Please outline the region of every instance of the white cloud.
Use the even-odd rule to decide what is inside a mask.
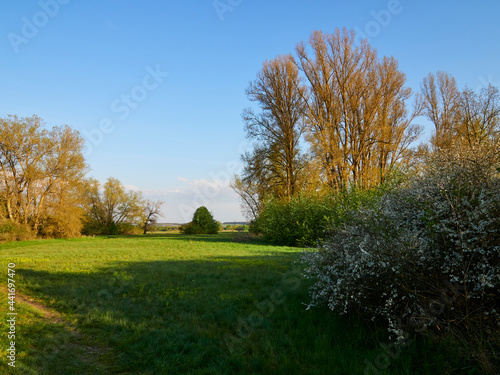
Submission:
[[[204,179],[192,180],[182,177],[176,178],[185,185],[174,189],[144,189],[131,185],[124,186],[129,190],[142,191],[145,198],[153,200],[160,200],[164,202],[163,208],[164,218],[160,219],[161,222],[167,222],[184,223],[190,221],[195,210],[201,206],[206,206],[212,213],[215,219],[223,222],[228,221],[242,221],[244,219],[241,213],[240,204],[238,195],[230,188],[228,181],[214,179],[210,180]]]

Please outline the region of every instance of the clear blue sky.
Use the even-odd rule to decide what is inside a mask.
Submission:
[[[142,190],[148,198],[165,200],[163,222],[188,222],[195,209],[204,203],[220,221],[242,220],[238,198],[227,186],[228,178],[237,169],[242,150],[246,148],[241,117],[242,109],[250,105],[244,92],[250,81],[254,79],[264,60],[293,51],[297,43],[308,38],[314,29],[332,33],[337,26],[363,31],[380,54],[394,56],[407,76],[407,85],[418,91],[422,79],[430,72],[445,70],[455,76],[460,87],[478,88],[489,81],[500,87],[500,3],[496,0],[478,1],[448,0],[444,1],[412,0],[333,1],[189,0],[106,0],[2,1],[0,20],[0,118],[13,113],[23,117],[35,114],[43,118],[48,126],[69,124],[88,138],[87,159],[92,169],[88,174],[104,182],[110,175],[131,188]]]

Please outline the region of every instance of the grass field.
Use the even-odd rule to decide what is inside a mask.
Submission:
[[[466,369],[452,353],[428,341],[418,340],[400,351],[390,346],[383,330],[371,329],[363,322],[349,317],[338,317],[325,308],[306,309],[308,282],[297,275],[300,270],[294,262],[301,250],[295,248],[275,247],[260,243],[238,243],[230,241],[234,234],[227,233],[211,236],[187,236],[176,234],[153,234],[145,236],[102,237],[65,240],[41,240],[0,245],[0,264],[3,276],[0,302],[2,317],[7,314],[7,263],[16,263],[16,367],[14,372],[7,365],[7,324],[2,324],[2,332],[0,373],[41,374],[367,374],[438,374],[459,368],[455,373],[478,373]]]

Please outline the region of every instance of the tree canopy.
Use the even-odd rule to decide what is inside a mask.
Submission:
[[[321,192],[329,193],[347,189],[367,189],[381,184],[390,176],[410,163],[412,154],[411,146],[421,132],[421,128],[413,123],[423,110],[423,99],[418,95],[411,111],[407,103],[413,93],[406,85],[406,77],[399,69],[397,60],[392,57],[379,58],[376,51],[364,40],[356,46],[354,32],[344,29],[328,34],[318,31],[313,32],[308,41],[299,43],[296,48],[296,55],[279,56],[271,61],[266,61],[247,91],[249,99],[258,103],[262,113],[256,114],[251,110],[245,110],[243,114],[247,136],[255,140],[253,149],[242,156],[244,166],[242,174],[234,179],[232,186],[242,199],[246,211],[254,218],[262,209],[262,203],[269,198],[290,198],[297,195]]]
[[[182,230],[184,234],[217,234],[219,229],[219,224],[214,219],[212,215],[209,211],[205,206],[201,206],[194,212],[192,221],[185,226]]]
[[[83,203],[83,207],[85,212],[84,223],[84,234],[117,234],[126,230],[127,226],[140,225],[144,202],[140,192],[133,191],[127,192],[121,182],[114,178],[108,178],[107,182],[102,186],[96,179],[87,179],[86,184],[85,195]]]
[[[80,234],[82,210],[77,206],[82,194],[81,187],[87,167],[83,154],[83,138],[68,126],[54,127],[50,130],[45,129],[41,118],[37,116],[22,118],[15,116],[0,119],[0,204],[5,215],[2,219],[24,227],[35,235],[55,235],[63,237],[69,237]]]

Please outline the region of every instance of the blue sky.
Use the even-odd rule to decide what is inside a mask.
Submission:
[[[297,43],[307,39],[314,29],[332,33],[336,27],[346,27],[364,33],[380,55],[395,56],[407,78],[407,85],[417,91],[427,73],[445,69],[456,78],[459,86],[477,89],[490,82],[500,87],[500,2],[493,0],[475,2],[458,0],[448,1],[406,0],[339,1],[181,0],[171,1],[103,0],[2,1],[0,20],[0,118],[13,113],[23,117],[35,114],[43,118],[48,127],[67,124],[81,132],[87,140],[87,160],[91,168],[89,175],[103,181],[110,177],[117,178],[130,188],[142,190],[147,198],[164,200],[164,222],[188,222],[195,209],[202,204],[207,206],[219,221],[242,220],[238,199],[228,186],[229,177],[238,170],[242,151],[250,147],[244,137],[241,111],[250,104],[245,95],[245,89],[266,60],[280,54],[293,53]],[[430,128],[424,119],[418,120],[422,124]]]

